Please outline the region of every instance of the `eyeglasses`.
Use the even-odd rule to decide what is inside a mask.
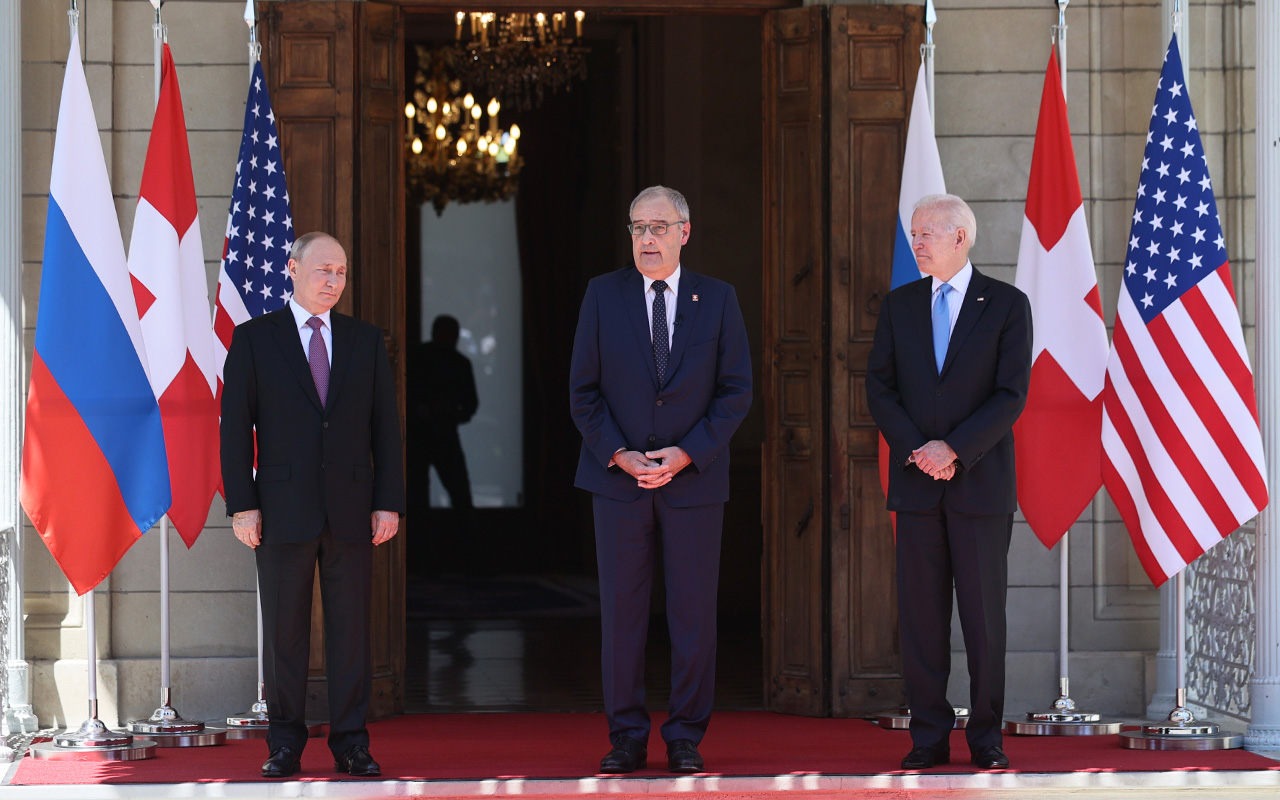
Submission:
[[[684,224],[687,220],[678,220],[673,223],[655,223],[646,225],[638,223],[634,223],[626,225],[626,229],[631,235],[636,236],[644,235],[646,229],[656,236],[661,236],[666,234],[671,227]]]

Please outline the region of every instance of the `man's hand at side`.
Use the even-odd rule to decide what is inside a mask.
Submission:
[[[255,549],[261,543],[261,513],[259,509],[234,512],[232,522],[233,532],[238,539],[248,546]]]
[[[397,512],[377,510],[371,514],[372,542],[374,546],[380,545],[395,536],[398,531],[399,516]]]

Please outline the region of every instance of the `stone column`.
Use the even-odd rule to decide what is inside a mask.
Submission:
[[[4,725],[7,732],[30,732],[37,729],[29,698],[30,683],[23,638],[22,515],[18,498],[24,398],[21,257],[22,225],[21,211],[22,189],[21,58],[21,3],[6,3],[0,13],[0,119],[0,213],[0,413],[0,623],[4,628],[0,659],[8,674],[0,684],[4,697]]]
[[[1273,100],[1280,92],[1280,7],[1270,1],[1256,5],[1257,64],[1256,69],[1257,124],[1256,133],[1256,275],[1257,315],[1255,376],[1269,489],[1273,492],[1271,504],[1259,516],[1256,534],[1256,637],[1252,679],[1250,683],[1251,719],[1244,746],[1253,750],[1280,750],[1280,512],[1274,493],[1280,486],[1280,353],[1280,253],[1280,236],[1274,226],[1280,215],[1280,109]]]

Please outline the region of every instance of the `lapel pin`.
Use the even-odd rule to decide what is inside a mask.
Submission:
[[[982,302],[986,299],[983,297],[977,297],[976,300],[976,302]]]
[[[696,303],[699,299],[699,295],[697,294],[693,294],[692,296],[691,294],[691,300]]]

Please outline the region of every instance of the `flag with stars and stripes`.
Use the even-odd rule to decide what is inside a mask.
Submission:
[[[214,323],[218,394],[220,399],[224,364],[235,326],[257,316],[283,307],[291,297],[292,284],[286,269],[294,234],[281,151],[275,119],[269,100],[261,62],[254,65],[226,230],[215,306]]]
[[[1268,496],[1253,377],[1234,294],[1225,244],[1198,127],[1187,92],[1175,35],[1167,50],[1147,135],[1104,390],[1103,480],[1129,531],[1143,568],[1158,586],[1267,506]]]

